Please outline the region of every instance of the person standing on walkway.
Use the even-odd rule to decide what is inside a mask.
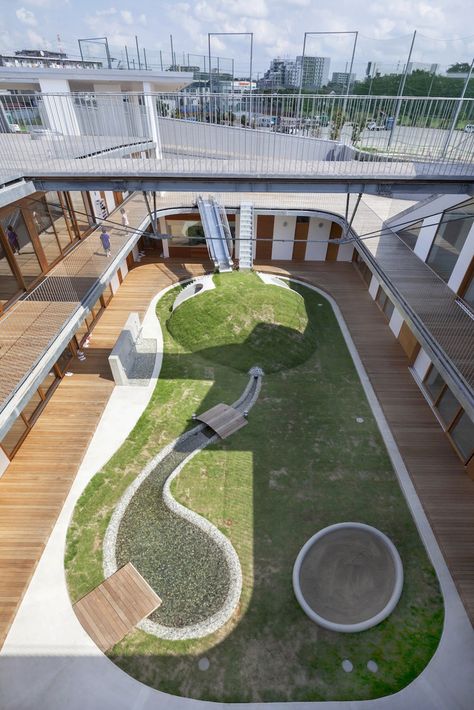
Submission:
[[[122,226],[127,227],[129,227],[129,223],[128,214],[125,208],[121,208],[120,210],[121,214],[121,218]]]
[[[10,246],[12,249],[13,253],[17,253],[20,254],[20,246],[18,236],[11,224],[7,225],[7,235]]]
[[[110,235],[107,232],[107,230],[105,226],[101,227],[101,231],[100,238],[106,257],[110,257],[111,255]]]

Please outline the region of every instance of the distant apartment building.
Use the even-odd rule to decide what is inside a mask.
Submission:
[[[276,58],[271,61],[269,69],[265,73],[263,77],[258,82],[258,88],[263,90],[266,89],[277,89],[289,86],[288,78],[289,76],[288,68],[289,62],[279,58]]]
[[[296,67],[295,85],[310,89],[317,89],[328,84],[330,61],[330,57],[298,56],[295,63]]]
[[[343,72],[333,72],[330,84],[338,93],[342,93],[342,92],[347,90],[349,84],[349,89],[355,83],[356,77],[355,73]]]

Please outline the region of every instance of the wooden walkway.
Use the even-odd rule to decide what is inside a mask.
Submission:
[[[176,261],[165,264],[147,263],[145,258],[138,267],[130,272],[93,331],[85,363],[74,360],[69,369],[75,374],[62,380],[30,433],[7,470],[0,479],[0,643],[1,647],[61,509],[114,386],[107,358],[130,312],[136,311],[143,316],[153,296],[168,285],[184,278],[201,275],[212,269],[210,264],[186,264]]]
[[[303,263],[274,262],[255,265],[259,270],[289,275],[319,287],[331,294],[337,301],[404,461],[472,623],[474,624],[474,481],[469,478],[409,371],[407,358],[380,311],[370,296],[358,273],[350,263]]]
[[[77,602],[73,607],[78,618],[83,627],[99,648],[105,652],[132,631],[138,623],[147,617],[161,605],[161,599],[139,573],[130,561]]]
[[[195,418],[202,422],[215,431],[221,439],[224,439],[248,424],[247,420],[242,414],[232,407],[224,403],[220,403]]]

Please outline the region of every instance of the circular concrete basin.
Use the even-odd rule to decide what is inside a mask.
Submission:
[[[376,528],[360,523],[347,522],[326,527],[310,538],[302,548],[295,562],[293,573],[293,585],[296,598],[307,615],[318,624],[331,630],[343,632],[356,632],[365,630],[378,624],[392,612],[399,600],[403,585],[403,568],[399,554],[390,539]]]

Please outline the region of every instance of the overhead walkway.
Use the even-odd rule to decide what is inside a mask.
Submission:
[[[213,197],[204,198],[200,195],[197,201],[205,236],[209,254],[213,262],[216,269],[220,272],[228,272],[232,270],[233,261],[231,257],[232,239],[225,211]]]
[[[34,390],[34,384],[52,364],[48,359],[48,351],[56,359],[88,312],[88,308],[95,303],[118,266],[140,236],[140,232],[134,232],[146,219],[146,206],[142,194],[136,194],[126,203],[130,224],[130,230],[124,230],[119,224],[118,209],[107,218],[118,223],[116,227],[109,228],[111,238],[111,259],[106,259],[96,230],[79,242],[33,291],[15,304],[0,320],[0,433],[11,417],[16,417],[16,406],[12,395],[24,396]]]
[[[471,354],[474,350],[474,320],[456,303],[456,295],[390,230],[383,230],[384,222],[407,207],[407,201],[380,198],[363,197],[352,221],[352,229],[355,235],[370,233],[374,235],[361,241],[354,235],[354,245],[363,255],[398,309],[408,321],[415,335],[470,416],[474,416],[474,373]],[[61,330],[79,304],[51,301],[42,312],[34,314],[35,337],[31,335],[31,311],[19,320],[14,332],[8,327],[6,317],[0,321],[0,382],[5,384],[2,398],[4,403],[27,377],[31,369],[47,348],[51,333]],[[345,194],[311,194],[281,193],[277,195],[253,192],[243,196],[258,210],[310,211],[319,216],[346,224],[346,210],[349,220],[354,206],[354,197],[348,206]],[[157,194],[157,213],[166,214],[167,210],[174,213],[180,209],[193,211],[199,196],[190,192]],[[136,194],[128,204],[130,225],[145,223],[148,213],[144,198]],[[228,209],[238,210],[242,202],[242,192],[216,193],[214,198]],[[104,261],[103,257],[92,254],[90,264]],[[423,284],[429,286],[429,298],[423,297]],[[91,235],[89,243],[97,243],[99,237]],[[0,427],[4,414],[0,403]],[[203,192],[202,198],[209,201],[211,196]],[[26,308],[21,301],[16,307]],[[86,249],[86,242],[77,248]],[[29,308],[40,305],[32,303]]]

